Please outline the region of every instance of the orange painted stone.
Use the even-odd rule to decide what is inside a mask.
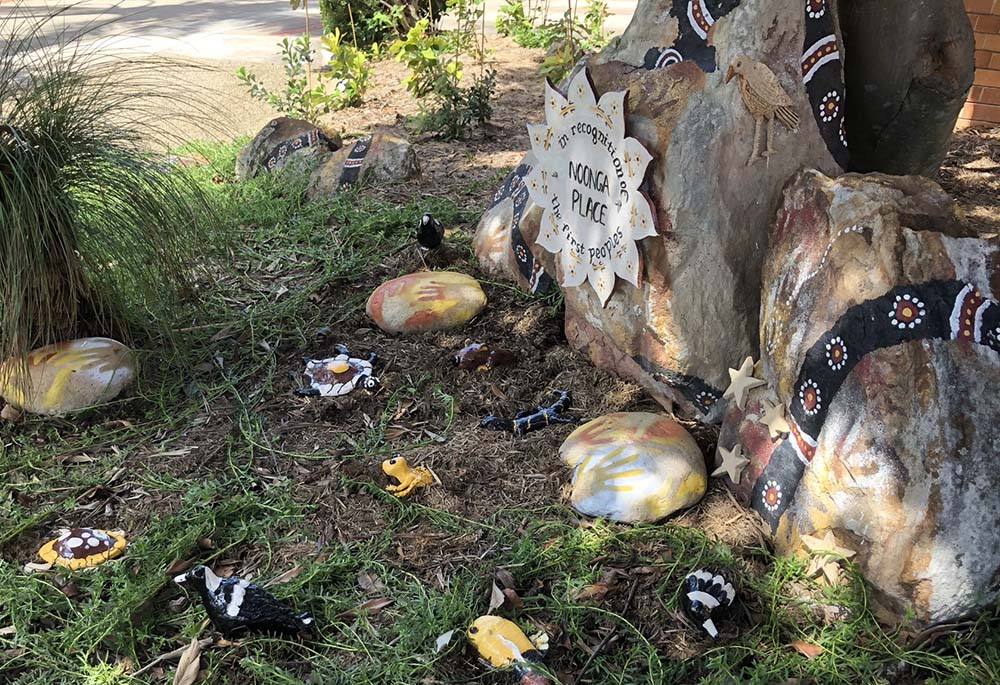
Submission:
[[[29,353],[26,361],[9,359],[0,366],[0,393],[9,404],[33,413],[47,415],[58,415],[105,403],[113,399],[136,378],[136,363],[132,351],[120,342],[106,338],[84,338],[38,348]]]
[[[680,509],[693,505],[703,497],[707,487],[705,460],[696,442],[684,428],[666,416],[642,412],[624,412],[606,415],[581,426],[568,437],[560,449],[560,456],[566,464],[574,468],[572,485],[571,504],[581,513],[629,522],[656,521]]]
[[[369,298],[366,308],[367,315],[383,330],[390,333],[414,333],[449,330],[462,326],[481,311],[486,305],[486,295],[476,280],[467,275],[453,272],[418,272],[387,281],[378,287]]]

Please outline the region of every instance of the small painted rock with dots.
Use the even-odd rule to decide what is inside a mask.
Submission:
[[[62,531],[58,538],[48,542],[37,552],[45,562],[73,569],[94,567],[121,555],[128,543],[122,533],[117,531],[112,532],[90,528],[74,528]]]

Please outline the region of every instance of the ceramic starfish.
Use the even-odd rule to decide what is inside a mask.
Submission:
[[[769,437],[774,438],[778,437],[782,434],[786,434],[790,432],[790,427],[785,417],[785,409],[783,403],[767,404],[763,417],[760,421],[768,427]]]
[[[742,364],[739,369],[729,369],[731,383],[724,393],[724,398],[734,398],[738,408],[743,410],[749,390],[764,385],[766,381],[753,377],[754,367],[754,363],[752,357],[747,357]]]
[[[734,483],[738,483],[742,472],[749,460],[743,457],[741,451],[741,446],[738,444],[729,450],[719,447],[718,452],[722,457],[722,464],[711,473],[712,477],[720,476],[724,474],[729,476]]]

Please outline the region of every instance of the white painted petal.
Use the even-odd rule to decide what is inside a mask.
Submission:
[[[546,120],[551,123],[556,121],[561,115],[562,110],[566,107],[568,103],[566,99],[551,83],[546,80],[545,85],[545,108]]]
[[[594,96],[593,89],[588,78],[586,69],[580,69],[574,77],[569,86],[568,95],[569,101],[575,104],[580,108],[592,108],[597,106],[597,102]]]
[[[608,300],[613,292],[615,281],[615,275],[612,269],[608,268],[591,274],[590,279],[593,286],[598,296],[602,306],[606,306]]]
[[[603,94],[600,98],[598,106],[613,124],[612,131],[616,139],[623,139],[625,136],[625,122],[624,115],[625,99],[627,95],[627,91],[610,91]]]
[[[638,240],[642,238],[656,236],[657,234],[650,202],[645,196],[640,193],[635,196],[636,220],[636,224],[632,235],[634,240]]]
[[[652,160],[652,156],[640,142],[634,138],[626,138],[622,146],[623,154],[628,154],[632,159],[626,170],[630,178],[634,179],[633,186],[638,186],[644,177],[650,161]]]
[[[547,144],[551,137],[551,129],[546,124],[528,124],[527,128],[533,154],[540,159],[544,159],[547,155]]]
[[[560,238],[559,228],[555,221],[554,217],[550,209],[544,210],[539,229],[539,233],[536,239],[536,244],[541,246],[549,252],[555,254],[564,248],[564,244]]]
[[[577,255],[570,247],[565,246],[559,254],[559,262],[562,272],[560,281],[564,286],[571,287],[582,285],[587,278],[589,271],[589,264],[583,260],[581,256]]]
[[[635,287],[639,287],[639,276],[640,258],[638,249],[635,241],[631,240],[625,240],[622,246],[622,256],[618,258],[616,250],[611,261],[615,272],[626,280]]]
[[[543,207],[548,207],[548,201],[544,190],[545,184],[544,173],[541,164],[533,166],[525,178],[525,184],[532,201]]]

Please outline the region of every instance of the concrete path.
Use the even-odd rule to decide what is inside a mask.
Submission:
[[[56,12],[60,15],[47,29],[50,38],[63,29],[70,35],[85,33],[88,40],[99,40],[119,51],[137,54],[168,54],[198,60],[232,60],[247,63],[276,63],[280,61],[276,45],[283,37],[297,35],[305,31],[305,12],[291,10],[288,0],[122,0],[84,0],[77,2],[27,0],[19,3],[0,0],[0,15],[10,8],[24,21]],[[610,16],[606,24],[608,31],[619,34],[627,25],[635,5],[635,0],[609,0]],[[310,0],[310,32],[314,35],[321,33],[318,2]],[[503,0],[486,0],[487,30],[492,31],[495,25],[495,15]],[[553,3],[549,14],[556,18],[565,11],[563,5]]]

